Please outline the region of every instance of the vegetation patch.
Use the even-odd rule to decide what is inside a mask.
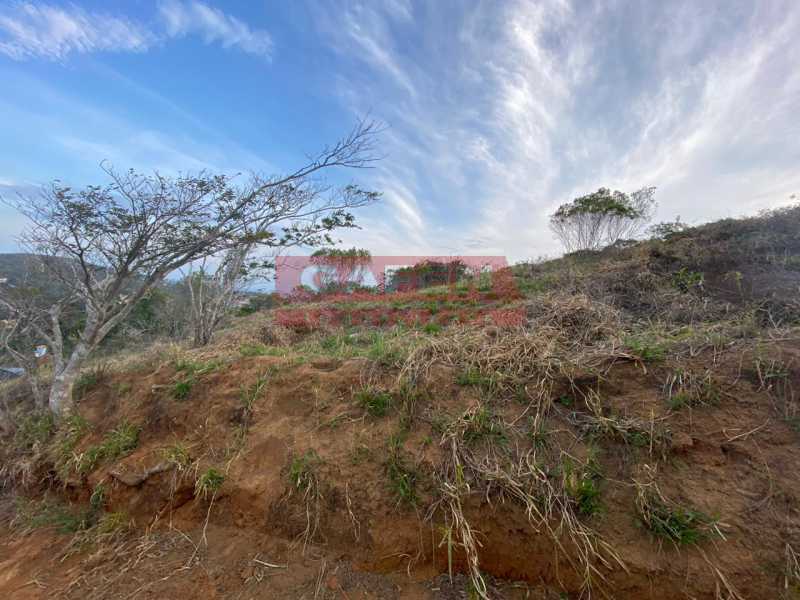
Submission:
[[[638,515],[641,522],[656,538],[668,541],[680,546],[697,544],[711,537],[717,537],[724,538],[718,526],[718,520],[698,510],[679,506],[667,500],[654,483],[644,484],[635,481],[637,490],[636,506]]]
[[[16,430],[14,434],[14,444],[18,450],[29,450],[35,446],[41,447],[47,443],[55,430],[56,425],[53,414],[49,411],[42,411],[20,416],[17,420],[16,425]]]
[[[316,467],[320,464],[321,460],[315,451],[309,450],[301,456],[294,457],[290,463],[289,478],[295,489],[303,491],[315,484],[316,478]]]
[[[44,528],[52,528],[63,534],[75,533],[88,527],[88,512],[84,510],[77,510],[62,503],[52,501],[46,498],[40,502],[22,500],[17,503],[16,514],[12,524],[26,530]]]
[[[486,441],[504,444],[508,442],[508,435],[501,420],[497,417],[488,409],[484,406],[481,406],[472,411],[468,411],[462,418],[464,422],[463,427],[463,437],[466,442],[471,444]]]
[[[398,504],[402,503],[410,505],[414,505],[418,502],[417,489],[418,474],[415,468],[409,465],[403,454],[403,447],[404,436],[400,434],[393,434],[390,438],[388,445],[388,457],[384,465],[390,488],[397,500]]]
[[[82,372],[76,381],[73,387],[73,398],[80,399],[89,391],[101,383],[107,377],[108,371],[107,365],[103,364]]]
[[[286,353],[285,349],[265,345],[257,343],[251,344],[244,344],[239,348],[240,354],[244,357],[271,356],[282,356]]]
[[[100,444],[91,446],[83,453],[76,458],[76,470],[81,474],[90,473],[101,461],[112,461],[129,454],[138,446],[140,427],[123,421],[119,426],[108,433]]]
[[[600,483],[602,476],[598,465],[591,457],[586,465],[576,465],[571,459],[566,459],[562,465],[564,481],[564,489],[575,505],[579,514],[588,517],[598,514],[602,509]]]
[[[652,363],[661,362],[666,358],[667,348],[666,344],[659,340],[654,335],[640,334],[639,335],[629,336],[624,339],[625,344],[633,355],[644,363]]]
[[[187,377],[174,383],[171,388],[171,396],[175,399],[181,401],[187,399],[195,382],[194,377]]]
[[[220,490],[225,480],[225,475],[214,467],[208,469],[199,476],[195,483],[195,496],[205,499],[210,496],[213,498]]]
[[[366,387],[354,393],[354,399],[359,406],[365,410],[370,415],[374,417],[382,417],[386,415],[392,404],[392,396],[389,392],[370,387]]]
[[[667,377],[664,387],[665,393],[669,407],[673,410],[679,410],[686,407],[707,406],[717,406],[721,400],[722,390],[711,371],[707,370],[701,373],[680,369]]]

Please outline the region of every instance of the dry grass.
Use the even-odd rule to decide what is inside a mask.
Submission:
[[[619,335],[623,327],[619,312],[609,305],[594,301],[584,294],[566,295],[559,293],[551,293],[537,297],[535,301],[526,303],[528,323],[528,327],[534,331],[554,329],[575,342],[587,345]]]
[[[590,389],[582,393],[589,413],[571,412],[567,419],[581,431],[588,434],[617,440],[636,447],[648,449],[650,456],[657,456],[665,460],[671,446],[671,433],[664,423],[668,417],[662,417],[657,419],[653,415],[649,421],[636,417],[605,414],[601,396],[596,390]]]
[[[638,516],[646,528],[659,540],[672,542],[676,547],[682,545],[695,545],[707,539],[714,537],[725,539],[720,523],[715,519],[695,509],[683,507],[666,498],[655,481],[655,470],[645,469],[645,478],[633,482],[636,492],[636,507]]]
[[[401,370],[399,378],[402,383],[414,385],[427,378],[434,363],[454,367],[458,372],[471,374],[483,381],[491,382],[491,388],[499,393],[518,393],[521,389],[532,401],[544,401],[550,398],[555,384],[572,382],[575,378],[601,374],[608,368],[615,358],[629,358],[613,344],[590,346],[575,345],[566,330],[545,326],[536,329],[522,328],[503,330],[493,328],[479,329],[465,327],[449,329],[445,334],[431,338],[411,352]]]
[[[464,504],[471,495],[483,496],[486,501],[510,499],[523,507],[533,532],[546,532],[554,544],[554,553],[565,555],[582,578],[583,591],[589,594],[595,589],[605,594],[603,569],[611,569],[616,565],[626,568],[619,554],[579,517],[576,501],[570,491],[568,477],[554,478],[547,473],[547,460],[536,446],[527,451],[501,444],[483,444],[479,446],[469,443],[466,435],[471,419],[461,418],[452,421],[443,433],[441,443],[446,450],[446,457],[436,474],[439,497],[429,508],[429,520],[441,510],[446,524],[442,544],[447,543],[449,557],[453,547],[459,547],[465,554],[473,587],[481,597],[486,597],[486,583],[480,571],[480,545],[474,528],[464,514]],[[537,408],[534,420],[543,421],[544,405]]]

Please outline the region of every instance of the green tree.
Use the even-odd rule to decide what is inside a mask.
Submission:
[[[601,187],[597,192],[576,198],[572,202],[561,205],[550,217],[550,228],[560,240],[567,252],[582,250],[597,250],[620,240],[634,238],[651,219],[656,205],[654,197],[655,187],[646,187],[630,194]]]
[[[238,186],[233,177],[204,173],[192,176],[169,177],[156,173],[150,176],[130,171],[123,173],[104,168],[112,183],[77,191],[56,181],[39,195],[21,196],[10,203],[26,216],[31,224],[20,240],[38,257],[38,262],[52,280],[65,288],[67,296],[80,304],[86,315],[76,343],[69,349],[64,342],[60,303],[24,316],[50,348],[53,359],[53,375],[48,400],[49,408],[59,416],[72,408],[72,389],[86,360],[110,332],[125,320],[141,300],[171,273],[187,265],[243,247],[258,246],[278,251],[292,246],[331,243],[330,231],[354,225],[354,217],[350,210],[376,201],[378,194],[353,185],[333,187],[320,182],[319,175],[337,167],[364,168],[375,160],[374,147],[375,124],[361,122],[346,136],[289,174],[270,177],[252,176],[247,183]],[[26,308],[0,285],[0,303],[18,320]]]

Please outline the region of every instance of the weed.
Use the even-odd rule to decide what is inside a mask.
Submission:
[[[64,418],[60,424],[54,443],[51,447],[53,454],[54,465],[61,479],[64,480],[68,477],[74,450],[80,440],[89,428],[88,422],[77,413],[73,413]]]
[[[295,488],[302,491],[307,489],[313,485],[316,480],[316,476],[315,471],[321,460],[315,451],[309,449],[304,455],[293,458],[290,465],[289,478]]]
[[[484,375],[478,369],[470,368],[458,374],[456,378],[456,384],[463,386],[474,386],[488,392],[497,388],[496,383],[497,383],[493,377]]]
[[[17,507],[17,513],[14,519],[13,523],[27,529],[52,528],[63,534],[75,533],[86,528],[89,524],[86,511],[74,512],[63,504],[54,503],[46,499],[40,502],[18,502]]]
[[[107,365],[101,364],[89,370],[82,372],[76,381],[73,387],[73,398],[77,400],[81,399],[87,392],[104,380],[107,375]]]
[[[423,325],[423,330],[426,334],[435,335],[442,331],[442,326],[436,323],[431,322]]]
[[[382,366],[393,367],[401,364],[405,356],[401,349],[395,345],[388,342],[385,335],[381,332],[374,332],[372,336],[371,344],[367,352],[367,357]]]
[[[265,344],[254,343],[256,344],[245,344],[240,347],[240,354],[244,357],[269,356],[282,356],[286,353],[284,349],[263,345]]]
[[[385,463],[385,467],[391,490],[397,498],[399,503],[403,503],[411,505],[416,504],[417,500],[416,486],[418,477],[416,470],[408,465],[405,460],[402,452],[403,438],[403,434],[394,434],[389,438],[388,449],[388,457]]]
[[[175,382],[171,388],[171,395],[174,399],[182,401],[188,397],[195,382],[194,376],[190,375],[176,382]]]
[[[597,463],[591,457],[587,464],[577,468],[570,460],[566,460],[563,465],[564,482],[565,490],[575,504],[578,511],[581,515],[590,517],[600,512],[602,508],[599,484],[601,476]]]
[[[354,394],[355,401],[373,417],[381,417],[386,415],[392,403],[392,397],[390,393],[370,387],[365,387]]]
[[[567,408],[571,408],[575,405],[575,401],[573,397],[569,395],[562,395],[555,399],[555,402]]]
[[[173,465],[180,471],[182,471],[189,467],[191,463],[191,457],[187,445],[182,442],[178,441],[166,447],[161,450],[161,454],[164,460]]]
[[[140,431],[139,427],[123,421],[119,426],[107,434],[102,442],[98,445],[91,446],[82,454],[76,458],[76,466],[78,473],[83,474],[90,472],[102,461],[113,461],[132,452],[138,445],[138,440]]]
[[[796,396],[791,383],[791,367],[779,359],[768,359],[758,356],[755,361],[755,372],[760,389],[766,391],[772,396],[784,404],[785,413],[784,417],[788,419],[794,417],[794,410],[792,410]]]
[[[689,270],[684,267],[672,275],[672,286],[684,293],[687,293],[695,288],[702,288],[704,281],[704,277],[703,273]]]
[[[683,545],[696,544],[707,536],[705,528],[714,521],[702,512],[680,507],[670,507],[656,499],[651,499],[646,521],[643,516],[643,521],[649,530],[656,536]]]
[[[638,515],[643,525],[657,538],[670,541],[677,545],[690,545],[697,544],[714,534],[723,537],[715,519],[698,510],[678,506],[666,500],[654,482],[644,484],[634,481],[637,491],[636,505]]]
[[[705,405],[717,405],[720,401],[722,392],[712,373],[708,370],[701,374],[686,371],[681,369],[670,375],[665,382],[664,388],[669,407],[674,410],[679,410],[685,407],[691,407]]]
[[[259,376],[254,383],[249,386],[243,387],[240,390],[240,399],[243,406],[248,413],[251,413],[255,402],[261,394],[266,386],[270,372],[268,371]]]
[[[196,375],[201,376],[215,371],[221,367],[222,363],[217,360],[212,360],[204,363],[180,359],[175,362],[175,370],[190,375]]]
[[[128,529],[131,523],[130,518],[127,513],[120,511],[108,513],[100,517],[96,526],[97,532],[100,535],[105,535]]]
[[[14,445],[21,450],[27,450],[35,446],[42,446],[49,440],[55,429],[55,421],[53,415],[50,411],[43,411],[25,415],[19,419],[14,437]]]
[[[118,396],[124,396],[128,394],[132,389],[132,384],[128,382],[120,382],[114,385],[114,390]]]
[[[105,504],[107,492],[105,484],[99,482],[94,488],[90,497],[90,509],[96,513],[102,510]]]
[[[225,480],[225,475],[216,469],[212,467],[200,475],[195,482],[195,497],[201,496],[204,500],[210,495],[214,497],[221,488]]]
[[[546,428],[544,420],[539,419],[537,414],[537,418],[529,418],[530,428],[528,435],[534,448],[546,448],[550,443],[549,436],[550,432]]]
[[[651,363],[660,362],[665,359],[667,350],[666,345],[649,336],[642,335],[636,336],[629,336],[624,339],[624,343],[635,356],[644,363]]]
[[[474,443],[484,440],[494,441],[499,443],[504,444],[508,441],[508,436],[500,420],[495,417],[486,407],[482,406],[473,411],[468,411],[464,416],[465,426],[463,434],[464,440],[468,443]]]
[[[363,444],[359,444],[354,447],[351,453],[350,460],[351,464],[356,465],[364,463],[372,458],[372,450],[367,446]]]

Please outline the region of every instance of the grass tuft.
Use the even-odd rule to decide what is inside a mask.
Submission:
[[[140,427],[123,421],[119,426],[108,433],[100,444],[91,446],[82,454],[76,457],[76,470],[81,474],[90,473],[101,461],[112,461],[129,454],[138,446]]]
[[[669,541],[678,546],[695,545],[713,536],[724,537],[719,529],[717,520],[702,512],[697,510],[676,505],[665,498],[654,482],[647,484],[635,483],[637,490],[636,506],[638,515],[641,522],[656,538]]]
[[[370,415],[374,417],[384,417],[388,412],[392,403],[392,397],[389,392],[380,390],[370,387],[365,387],[355,393],[353,397],[357,404],[362,408]]]
[[[391,490],[397,498],[399,503],[404,503],[408,505],[416,505],[418,498],[416,488],[418,477],[416,470],[407,464],[402,452],[403,438],[402,434],[394,434],[389,438],[388,449],[388,457],[385,463],[385,468]]]
[[[225,480],[225,475],[216,469],[212,467],[200,475],[195,482],[195,496],[205,499],[209,496],[215,496],[221,488]]]

